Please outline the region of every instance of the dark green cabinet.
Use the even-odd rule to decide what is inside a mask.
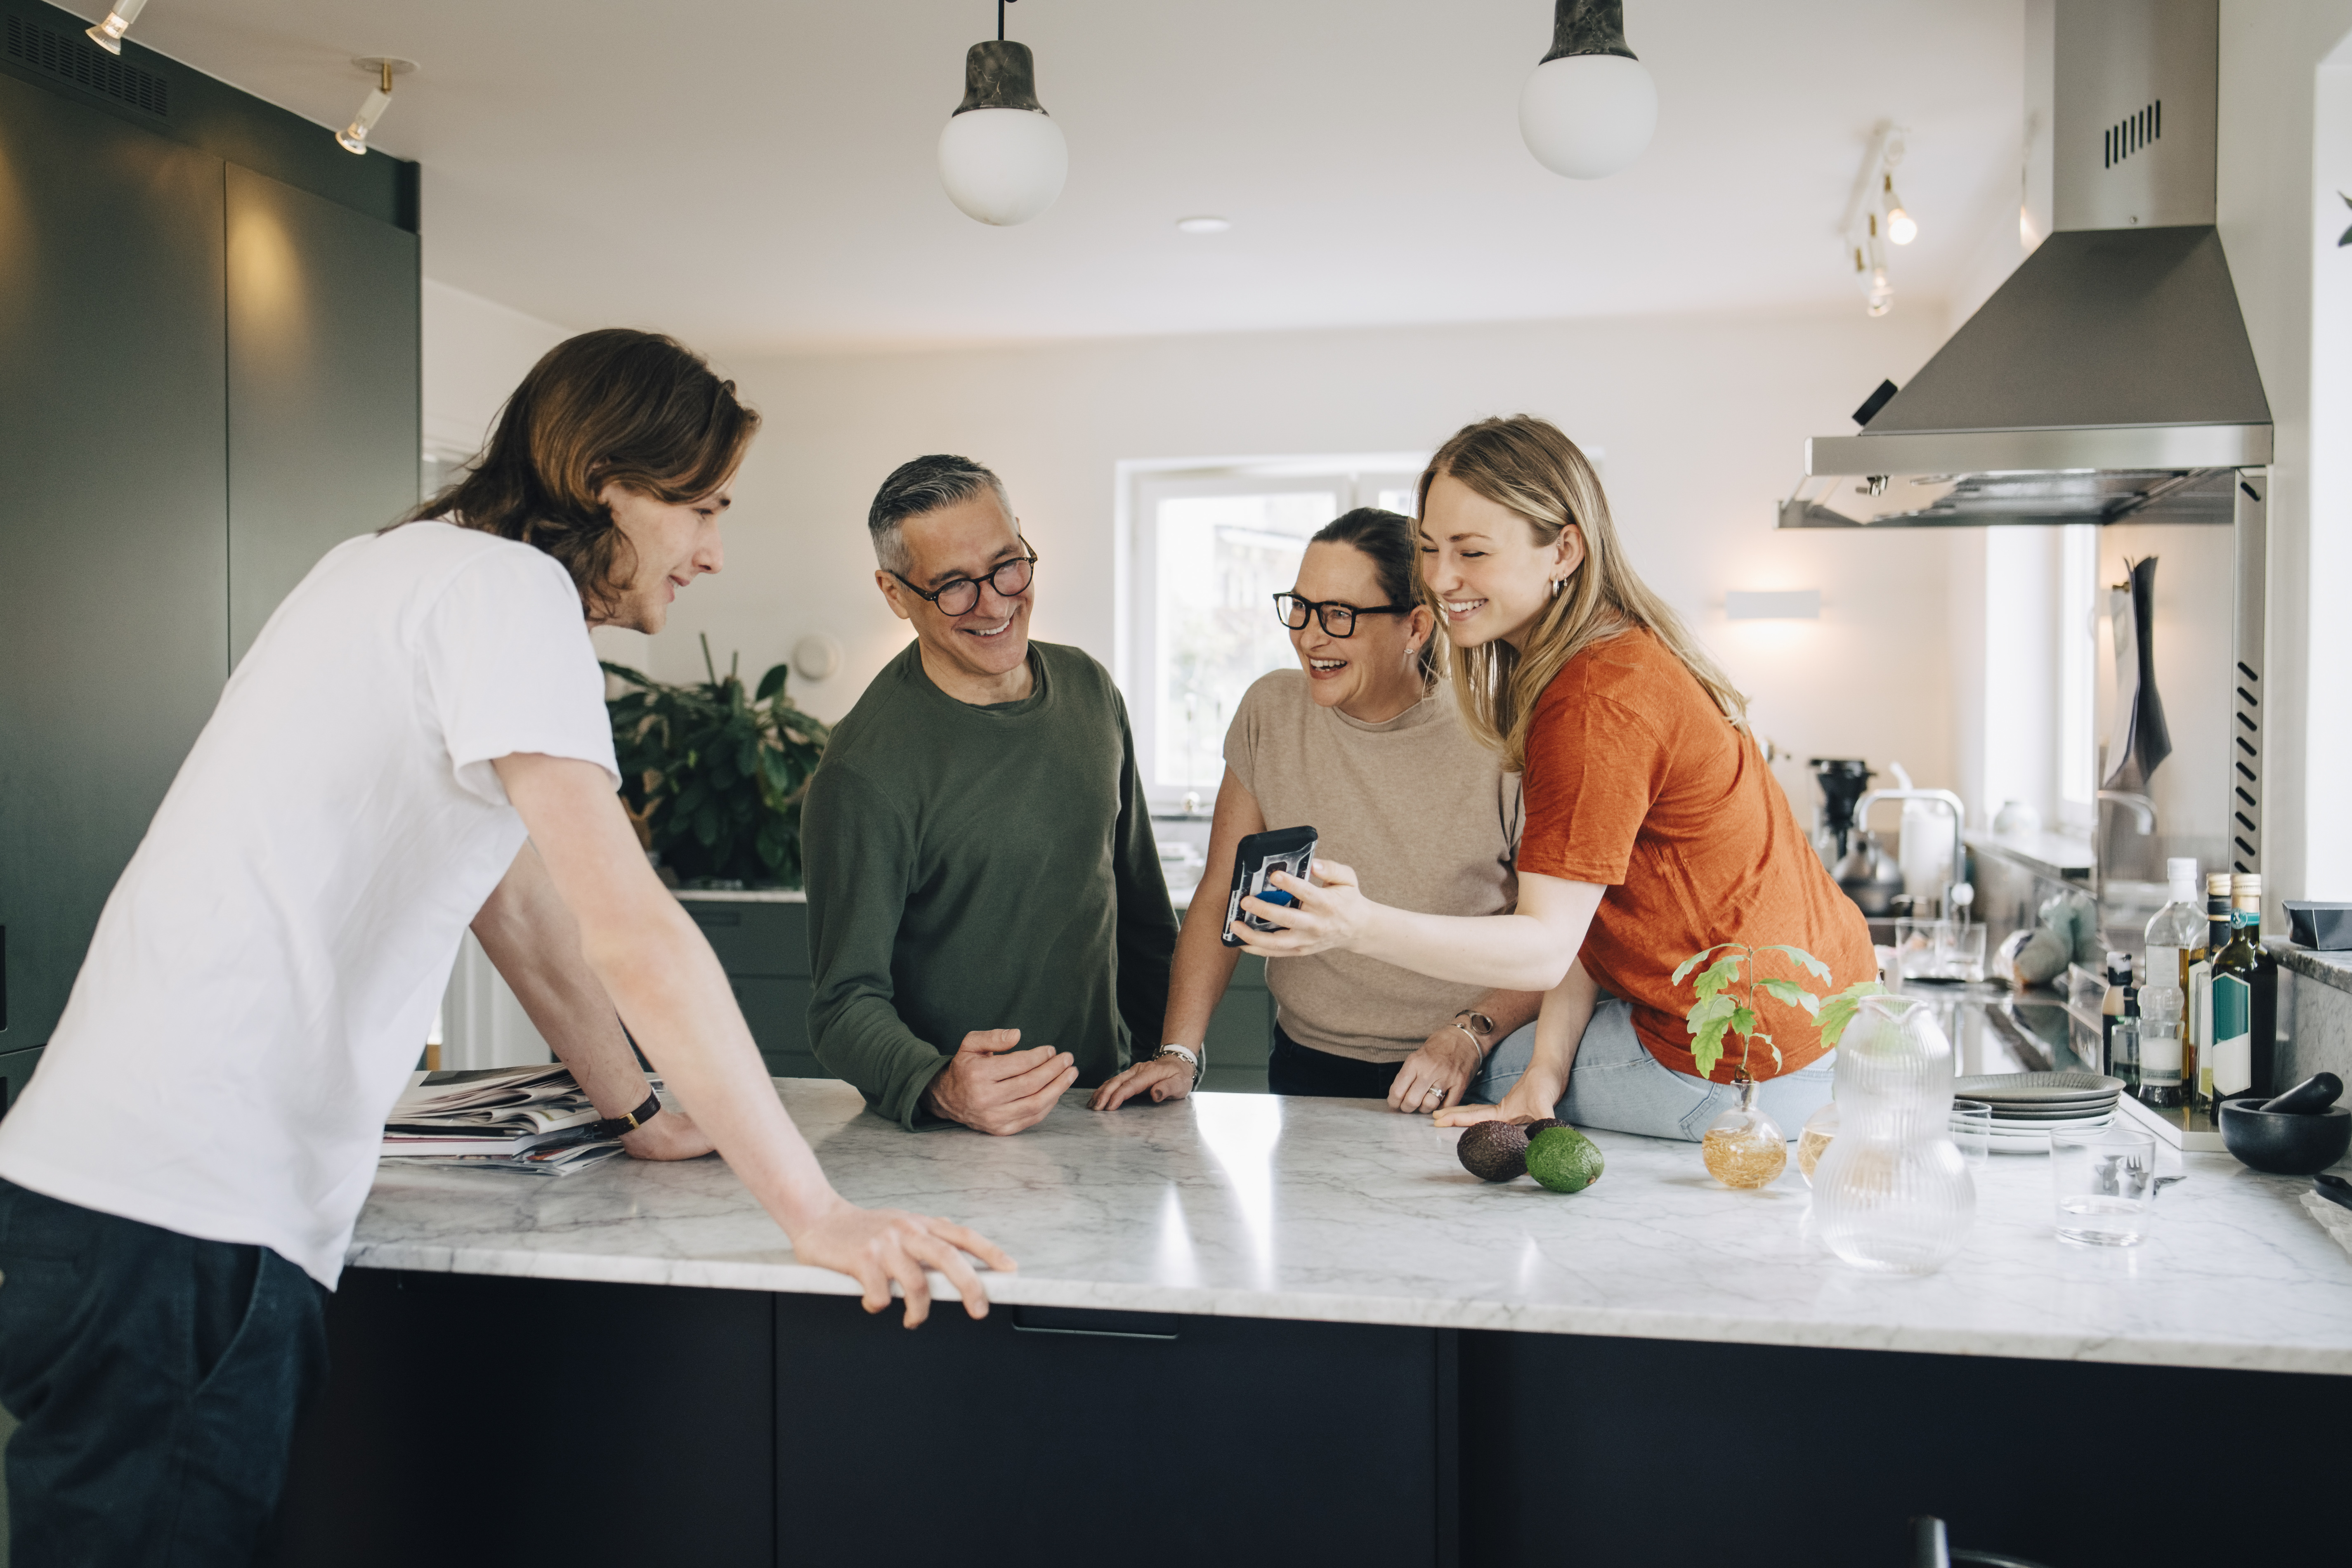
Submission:
[[[417,503],[421,441],[418,237],[251,170],[230,164],[226,171],[229,531],[228,557],[229,660],[240,658],[279,603],[332,545],[396,521]]]
[[[341,153],[323,130],[129,45],[121,70],[76,74],[81,24],[51,7],[0,3],[0,1054],[44,1047],[59,1016],[104,903],[244,649],[285,594],[333,542],[389,522],[415,501],[420,440],[417,252],[411,165]]]
[[[770,1071],[777,1077],[830,1077],[813,1055],[806,1017],[811,996],[807,907],[803,901],[688,894],[681,899],[719,956]],[[1244,954],[1208,1029],[1205,1089],[1227,1092],[1265,1092],[1274,1008],[1264,977],[1264,960]]]
[[[40,1047],[0,1054],[0,1117],[4,1117],[21,1095],[43,1053]]]
[[[224,162],[15,79],[0,76],[0,583],[7,585],[7,611],[0,616],[0,927],[5,927],[7,1013],[0,1049],[44,1046],[58,1018],[104,901],[216,699],[227,669],[227,529]]]

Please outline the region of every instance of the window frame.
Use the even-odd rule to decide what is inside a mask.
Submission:
[[[1156,783],[1160,697],[1158,514],[1161,501],[1180,499],[1327,491],[1339,496],[1335,516],[1358,507],[1378,505],[1381,490],[1413,489],[1427,461],[1426,452],[1381,452],[1258,458],[1136,460],[1118,464],[1118,519],[1115,568],[1117,679],[1127,699],[1146,796],[1154,816],[1209,816],[1222,778],[1185,785]],[[1187,793],[1198,797],[1188,813]]]

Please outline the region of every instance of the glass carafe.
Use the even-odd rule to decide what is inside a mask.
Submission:
[[[1963,1157],[1948,1134],[1953,1078],[1952,1050],[1931,1009],[1908,997],[1872,996],[1863,999],[1839,1044],[1834,1092],[1839,1119],[1837,1133],[1814,1168],[1812,1202],[1819,1237],[1841,1259],[1858,1268],[1882,1272],[1928,1273],[1958,1252],[1974,1218],[1974,1187]]]
[[[1788,1160],[1788,1145],[1784,1132],[1757,1104],[1759,1083],[1747,1075],[1743,1068],[1735,1079],[1740,1099],[1737,1109],[1723,1113],[1706,1131],[1702,1139],[1703,1163],[1711,1174],[1725,1184],[1738,1190],[1768,1185],[1782,1173]]]

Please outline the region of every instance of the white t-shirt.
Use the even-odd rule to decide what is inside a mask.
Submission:
[[[531,752],[593,762],[619,781],[602,683],[574,585],[560,563],[528,545],[435,521],[352,540],[330,552],[278,609],[234,674],[111,896],[37,1074],[0,1127],[0,1176],[56,1198],[204,1238],[268,1246],[331,1288],[376,1169],[383,1120],[418,1059],[464,931],[528,837],[489,763],[508,754]]]

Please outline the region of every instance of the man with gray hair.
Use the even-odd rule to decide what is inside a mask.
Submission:
[[[1124,703],[1107,670],[1080,649],[1028,639],[1036,564],[998,476],[968,458],[929,455],[903,465],[885,481],[868,513],[877,585],[894,615],[912,623],[916,639],[877,675],[834,734],[805,799],[803,830],[813,959],[811,1031],[819,1062],[862,1090],[872,1109],[910,1129],[955,1122],[1003,1135],[1040,1122],[1067,1089],[1098,1084],[1126,1066],[1138,1041],[1151,1054],[1165,1009],[1176,923],[1160,868]]]

